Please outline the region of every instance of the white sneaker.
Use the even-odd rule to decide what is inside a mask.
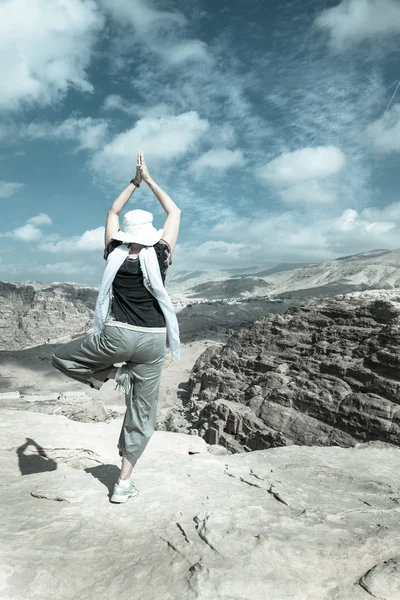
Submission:
[[[127,501],[130,497],[134,497],[138,495],[139,491],[131,481],[129,481],[129,485],[125,485],[118,482],[121,480],[118,480],[114,487],[113,493],[110,500],[112,502],[119,503],[123,503]]]

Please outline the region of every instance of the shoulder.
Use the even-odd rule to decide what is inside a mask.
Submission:
[[[172,264],[172,255],[171,251],[170,246],[165,240],[162,239],[154,245],[158,258],[166,262],[167,266],[171,264]]]
[[[122,242],[118,240],[111,240],[107,245],[104,251],[104,259],[107,260],[109,254],[116,248],[122,244]]]

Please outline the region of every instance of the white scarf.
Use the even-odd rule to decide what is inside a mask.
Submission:
[[[178,321],[173,306],[163,283],[156,253],[154,247],[150,246],[141,249],[139,253],[140,266],[143,274],[144,285],[152,295],[156,298],[165,317],[169,347],[171,348],[172,359],[176,361],[180,360],[180,341]],[[125,245],[121,245],[108,254],[107,263],[103,275],[96,303],[94,319],[94,333],[101,333],[107,318],[110,306],[111,289],[116,273],[127,257],[129,252],[129,247]]]

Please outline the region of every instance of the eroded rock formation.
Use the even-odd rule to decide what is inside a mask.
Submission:
[[[191,373],[188,412],[194,426],[208,443],[219,443],[234,451],[254,450],[294,444],[351,446],[361,440],[381,440],[400,445],[400,292],[376,292],[358,293],[312,302],[300,307],[291,308],[283,315],[271,315],[234,334],[222,349],[209,348],[197,361]]]
[[[92,326],[93,312],[97,295],[97,288],[64,283],[47,285],[0,282],[0,350],[7,351],[18,350],[70,338],[73,335],[86,332]]]

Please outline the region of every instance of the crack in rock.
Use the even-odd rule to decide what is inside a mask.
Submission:
[[[270,488],[268,489],[267,490],[268,493],[272,495],[275,499],[281,503],[282,503],[287,506],[290,507],[288,503],[282,498],[278,492],[273,491],[273,489],[271,488],[275,487],[271,484]]]
[[[255,487],[260,489],[264,489],[263,487],[256,483],[253,483],[247,480],[242,477],[238,478],[244,483],[252,487]]]
[[[250,469],[249,474],[254,477],[258,479],[259,480],[263,481],[267,480],[265,478],[258,475],[252,470],[254,469]]]
[[[193,520],[196,524],[196,530],[199,536],[215,553],[224,558],[225,558],[211,543],[207,538],[206,534],[204,531],[209,515],[207,515],[204,519],[200,519],[197,515],[193,518]]]
[[[161,536],[160,535],[160,539],[165,542],[168,546],[176,552],[176,553],[181,554],[181,553],[177,547],[171,542],[169,540],[165,539]]]
[[[65,498],[63,498],[59,496],[51,494],[52,493],[36,492],[32,491],[31,494],[32,497],[40,499],[45,499],[60,502],[65,502],[69,503],[69,501]]]
[[[176,522],[176,524],[179,530],[187,543],[192,544],[192,543],[189,539],[184,529],[179,522]]]
[[[249,481],[243,477],[241,476],[238,477],[232,473],[231,473],[227,470],[223,473],[242,482],[252,487],[255,487],[261,489],[265,489],[264,487],[255,483]],[[255,475],[256,478],[260,480],[265,481],[264,479],[259,477]],[[255,474],[251,473],[249,474],[253,475]]]

